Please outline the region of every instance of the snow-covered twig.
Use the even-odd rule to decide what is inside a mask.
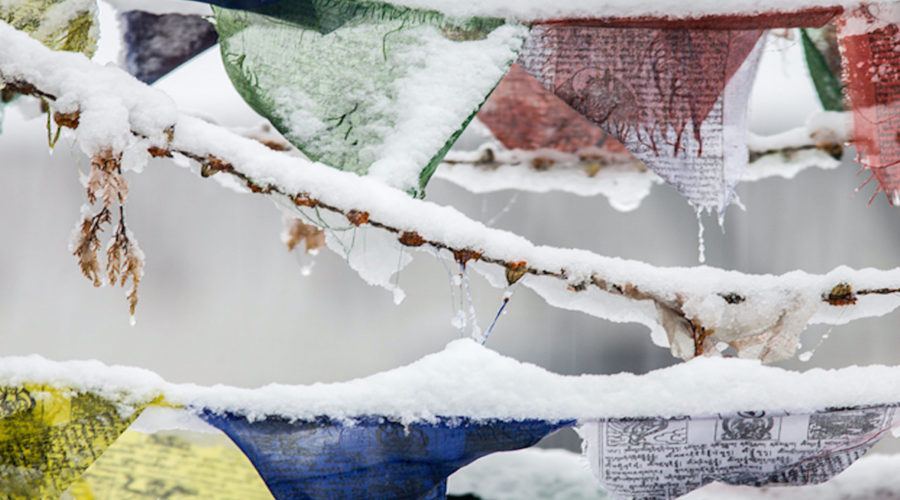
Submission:
[[[718,342],[729,344],[741,355],[770,361],[792,356],[800,333],[809,322],[842,323],[858,318],[885,314],[900,305],[900,269],[886,271],[839,268],[825,275],[812,275],[797,271],[778,276],[750,275],[708,267],[686,268],[659,268],[644,263],[601,256],[587,251],[538,246],[516,234],[489,228],[454,209],[412,198],[373,179],[361,177],[271,149],[258,142],[190,116],[179,114],[161,91],[143,85],[118,69],[95,65],[80,55],[54,52],[0,22],[0,77],[9,89],[24,94],[41,96],[51,102],[57,124],[75,128],[75,138],[88,155],[102,149],[152,156],[183,156],[198,162],[202,176],[229,176],[249,191],[271,196],[299,210],[311,208],[343,215],[353,226],[366,226],[392,233],[400,244],[412,248],[428,247],[449,251],[461,265],[472,265],[498,287],[521,281],[553,305],[620,322],[639,322],[650,327],[658,344],[670,344],[674,354],[684,358],[717,351]]]

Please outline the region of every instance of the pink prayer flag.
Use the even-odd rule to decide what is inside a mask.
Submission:
[[[543,85],[588,119],[599,125],[660,176],[675,187],[699,210],[717,210],[720,216],[733,200],[733,190],[748,161],[746,142],[746,107],[758,60],[762,29],[738,30],[623,28],[571,21],[540,24],[535,26],[520,55],[519,64]]]
[[[619,153],[627,153],[622,145],[610,138],[607,133],[546,89],[536,80],[518,65],[514,64],[479,112],[478,117],[507,149],[531,150],[548,149],[570,153],[576,153],[591,148],[603,148]]]

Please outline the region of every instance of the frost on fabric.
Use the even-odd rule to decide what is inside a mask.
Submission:
[[[371,175],[399,189],[420,195],[438,162],[512,62],[528,31],[522,25],[504,25],[498,20],[472,20],[457,24],[432,13],[403,11],[382,5],[372,12],[356,11],[340,2],[315,2],[315,13],[300,12],[278,4],[264,10],[266,15],[215,8],[223,61],[229,77],[248,104],[269,119],[284,136],[306,154],[338,169]]]

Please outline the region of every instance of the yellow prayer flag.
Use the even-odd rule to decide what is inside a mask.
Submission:
[[[95,394],[44,385],[27,384],[19,387],[0,387],[0,497],[12,499],[56,498],[94,462],[119,436],[149,403],[125,404]]]
[[[143,500],[149,498],[165,498],[169,500],[205,498],[221,500],[271,500],[272,496],[253,466],[234,444],[224,436],[173,431],[150,434],[128,431],[68,490],[71,497],[77,500]]]

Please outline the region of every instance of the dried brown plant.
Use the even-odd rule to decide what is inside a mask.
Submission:
[[[115,233],[108,243],[106,253],[106,274],[110,284],[125,286],[130,279],[131,286],[126,295],[129,304],[130,314],[134,316],[138,298],[138,286],[143,275],[144,256],[135,239],[128,229],[125,218],[124,205],[128,190],[128,183],[122,174],[121,163],[121,153],[115,154],[110,150],[106,150],[91,158],[91,172],[86,184],[86,196],[90,204],[101,203],[101,208],[96,215],[84,217],[78,228],[77,234],[72,246],[82,272],[87,277],[98,287],[103,285],[100,257],[100,235],[105,224],[112,224],[111,207],[116,204],[119,210],[118,224]]]
[[[127,228],[124,216],[124,210],[120,206],[120,216],[117,230],[107,249],[107,272],[110,284],[114,286],[118,284],[124,287],[130,279],[131,286],[126,295],[129,303],[130,315],[134,316],[138,299],[138,287],[143,275],[144,255],[133,236]]]
[[[108,149],[91,158],[91,171],[86,186],[86,192],[89,203],[96,203],[98,199],[102,201],[104,207],[108,209],[115,203],[124,204],[128,191],[128,184],[121,171],[121,153],[115,155]]]
[[[91,280],[96,288],[103,284],[101,277],[101,266],[99,260],[100,242],[99,233],[103,231],[103,225],[112,221],[110,211],[104,207],[100,212],[92,216],[84,216],[78,227],[76,236],[72,245],[72,250],[77,259],[79,267],[84,276]]]
[[[325,245],[325,234],[323,230],[313,225],[306,224],[299,219],[286,219],[283,235],[283,239],[290,252],[302,241],[305,242],[306,253],[316,251]]]

